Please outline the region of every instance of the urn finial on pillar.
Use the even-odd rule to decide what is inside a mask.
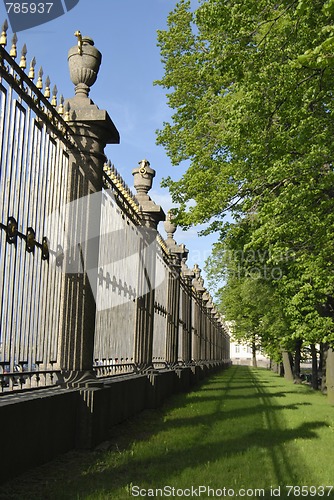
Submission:
[[[136,196],[139,201],[144,200],[150,200],[148,193],[152,187],[153,183],[153,179],[156,173],[154,169],[150,168],[150,163],[146,158],[138,162],[139,168],[133,169],[132,174],[134,177],[134,186],[137,192]]]
[[[143,225],[156,229],[159,222],[165,220],[165,214],[161,207],[151,200],[150,196],[148,195],[148,191],[152,188],[153,180],[155,176],[155,170],[151,168],[148,160],[144,159],[139,162],[139,167],[132,170],[132,174],[134,177],[134,186],[136,190],[136,198],[140,206],[143,220]]]
[[[90,87],[95,83],[101,62],[102,56],[98,49],[94,45],[94,41],[89,37],[81,35],[80,31],[76,31],[75,35],[78,39],[78,44],[70,49],[68,53],[68,61],[71,79],[75,86],[75,95],[79,97],[88,98]]]
[[[193,269],[194,275],[195,273],[195,278],[200,278],[201,274],[201,270],[198,265],[199,264],[195,263]]]
[[[176,243],[174,239],[174,234],[176,231],[177,227],[174,221],[173,222],[174,217],[173,213],[170,209],[167,213],[167,215],[166,219],[164,223],[164,228],[167,234],[167,238],[166,243],[169,244],[173,244],[175,245]]]
[[[193,281],[193,285],[196,291],[201,294],[204,293],[205,290],[204,285],[204,281],[202,277],[201,276],[201,270],[198,265],[199,264],[195,264],[193,270],[195,277]]]

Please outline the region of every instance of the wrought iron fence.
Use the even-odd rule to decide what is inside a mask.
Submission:
[[[191,271],[185,266],[186,254],[184,245],[177,245],[172,236],[175,229],[169,220],[166,242],[158,232],[149,231],[147,215],[140,204],[146,199],[153,203],[155,216],[157,207],[148,196],[147,171],[154,178],[154,172],[145,161],[136,172],[141,176],[137,196],[132,193],[110,161],[106,161],[101,175],[104,186],[99,207],[98,248],[99,253],[94,314],[95,330],[76,337],[76,318],[67,316],[80,313],[80,304],[89,285],[77,277],[78,270],[65,277],[63,261],[71,258],[71,251],[64,252],[65,231],[61,212],[71,200],[89,195],[89,181],[83,181],[87,159],[74,139],[75,132],[68,122],[72,111],[61,96],[57,103],[57,87],[51,91],[49,77],[42,81],[43,71],[39,70],[35,85],[35,60],[31,60],[28,76],[26,72],[26,47],[22,49],[20,62],[16,62],[17,52],[15,36],[9,54],[5,51],[6,34],[3,30],[0,39],[0,324],[0,393],[55,385],[63,381],[63,372],[80,371],[80,353],[87,348],[89,370],[99,378],[135,373],[144,368],[164,368],[206,361],[229,359],[228,339],[221,321],[203,295],[205,290],[198,269]],[[80,171],[78,187],[70,174],[72,168]],[[73,218],[80,220],[80,209],[78,204],[73,210]],[[77,230],[80,237],[86,230],[84,225]],[[74,344],[78,356],[71,358]],[[84,321],[80,319],[77,324],[85,329]],[[76,192],[69,195],[70,185]],[[74,366],[67,366],[70,358]]]
[[[49,248],[50,234],[60,228],[48,226],[48,215],[63,203],[66,191],[68,159],[66,148],[72,144],[68,126],[56,109],[56,88],[53,92],[52,104],[47,100],[50,95],[49,78],[45,83],[44,95],[33,82],[34,74],[34,61],[31,66],[29,76],[25,73],[25,50],[22,51],[20,64],[16,64],[16,39],[14,38],[10,56],[0,44],[0,229],[0,301],[1,309],[0,332],[0,390],[4,391],[49,385],[56,383],[59,370],[58,357],[60,299],[62,276],[57,270],[58,248]],[[38,83],[40,88],[42,74],[40,70]]]

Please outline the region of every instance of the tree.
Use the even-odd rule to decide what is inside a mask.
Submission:
[[[277,363],[282,362],[282,350],[292,350],[295,343],[292,330],[288,319],[285,315],[282,300],[277,291],[277,281],[280,277],[276,269],[268,265],[268,251],[264,249],[258,250],[246,248],[247,234],[246,228],[241,229],[241,224],[230,231],[224,242],[216,244],[212,255],[207,262],[208,277],[210,286],[216,289],[216,298],[219,307],[227,321],[231,322],[234,338],[252,347],[254,360],[256,350],[260,349]]]
[[[164,145],[174,165],[189,158],[191,165],[180,181],[165,180],[175,201],[180,203],[179,219],[184,225],[210,221],[212,217],[219,219],[229,211],[237,215],[252,212],[265,202],[267,197],[280,190],[287,194],[301,180],[305,183],[326,164],[331,163],[333,146],[331,139],[334,126],[328,116],[332,108],[332,68],[303,67],[297,60],[312,39],[319,40],[319,26],[326,24],[320,3],[316,1],[311,11],[304,11],[302,18],[296,3],[246,0],[241,2],[212,0],[204,1],[195,13],[190,12],[190,1],[182,0],[168,19],[169,30],[159,32],[158,39],[165,68],[165,75],[158,83],[169,90],[168,103],[175,111],[171,123],[166,123],[158,135],[158,142]],[[196,204],[187,209],[187,203],[194,199]]]
[[[168,103],[174,111],[171,122],[165,124],[158,134],[158,143],[164,145],[174,166],[185,160],[190,160],[190,167],[179,181],[165,180],[175,202],[179,203],[178,220],[182,226],[205,222],[209,224],[207,231],[220,229],[222,242],[228,242],[230,233],[250,227],[243,249],[265,249],[268,253],[266,265],[282,269],[282,275],[274,288],[289,325],[290,338],[310,344],[317,342],[334,344],[333,303],[333,255],[334,221],[333,158],[334,148],[333,91],[334,1],[314,0],[277,1],[269,0],[203,0],[196,11],[191,10],[189,1],[181,0],[168,18],[168,30],[159,32],[158,40],[165,69],[164,77],[157,83],[168,90]],[[230,216],[234,223],[226,222],[226,215]]]

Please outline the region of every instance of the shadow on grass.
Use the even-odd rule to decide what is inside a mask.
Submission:
[[[205,424],[210,425],[215,423],[217,419],[222,420],[245,418],[256,415],[263,415],[264,411],[263,406],[256,405],[256,406],[245,408],[235,408],[232,410],[224,410],[224,408],[219,409],[213,414],[194,416],[184,418],[174,419],[168,422],[165,427],[178,429],[183,426],[187,427],[190,425],[192,426]],[[288,410],[297,410],[304,406],[310,406],[312,403],[298,403],[286,405],[275,405],[272,407],[272,411]],[[214,401],[214,398],[198,398],[198,402]]]
[[[116,466],[111,474],[109,468],[91,474],[110,491],[121,488],[125,489],[128,484],[149,484],[151,488],[159,488],[162,484],[168,484],[168,478],[177,476],[184,470],[198,468],[202,470],[207,464],[219,461],[223,464],[230,458],[241,457],[252,449],[256,452],[262,449],[270,456],[271,465],[277,484],[297,484],[298,480],[295,474],[293,465],[284,445],[297,439],[317,439],[317,429],[326,426],[326,422],[318,421],[303,423],[292,429],[283,429],[279,417],[280,409],[295,411],[311,403],[283,405],[275,405],[275,398],[284,398],[286,393],[279,391],[269,394],[266,387],[257,377],[256,372],[243,367],[231,369],[223,375],[216,375],[213,379],[206,381],[197,389],[196,394],[178,397],[165,407],[165,415],[145,437],[153,434],[174,432],[186,436],[197,430],[192,439],[186,440],[180,445],[167,442],[166,447],[147,450],[146,457],[136,453],[125,464]],[[187,417],[179,417],[169,416],[168,409],[177,406],[186,408],[194,404],[199,411],[198,415],[191,414]],[[206,396],[207,391],[212,389],[212,383],[217,384],[217,396]],[[246,392],[241,397],[234,394],[243,388]],[[300,457],[295,456],[293,460],[300,461]],[[246,380],[251,380],[251,384],[245,384]],[[287,391],[293,395],[295,391]],[[207,402],[210,407],[208,412]],[[202,413],[200,409],[203,405]]]
[[[166,438],[166,446],[148,448],[144,456],[136,451],[124,464],[115,465],[111,468],[107,465],[99,471],[93,471],[89,475],[92,482],[92,493],[96,481],[111,493],[121,488],[125,490],[130,483],[137,485],[148,484],[150,488],[158,488],[187,469],[203,470],[208,463],[225,462],[234,457],[241,457],[252,450],[256,453],[261,449],[268,454],[277,484],[298,484],[294,465],[302,459],[287,452],[285,444],[300,439],[317,439],[317,429],[324,427],[327,422],[317,421],[303,423],[292,429],[283,429],[279,418],[280,410],[286,409],[295,411],[309,404],[274,405],[274,397],[284,397],[284,392],[267,393],[265,388],[253,372],[242,368],[244,377],[236,377],[237,369],[233,369],[219,378],[222,388],[217,397],[208,397],[204,395],[212,383],[206,381],[197,392],[197,397],[187,396],[183,404],[183,408],[193,405],[193,412],[209,403],[211,408],[209,413],[192,414],[189,407],[189,416],[180,418],[171,416],[166,412],[167,418],[157,423],[152,434],[163,433],[167,436],[177,436],[174,443]],[[245,377],[252,380],[251,388],[256,394],[239,397],[229,393],[243,386]],[[192,438],[183,440],[179,444],[180,435],[187,436],[197,429]],[[257,399],[260,404],[253,406],[247,406],[252,398]],[[234,407],[233,400],[238,400],[242,407]],[[230,405],[229,409],[224,408],[226,403]],[[145,437],[153,436],[150,431]],[[259,471],[261,471],[261,462],[259,462]]]
[[[295,391],[286,391],[282,392],[277,392],[272,394],[268,394],[267,397],[270,398],[274,399],[279,398],[285,398],[287,394],[295,394]],[[236,394],[228,394],[224,395],[224,399],[227,400],[240,400],[240,396],[241,397],[238,393],[240,389],[238,386],[235,390]],[[258,399],[262,396],[261,395],[257,393],[255,394],[242,394],[242,398],[245,399]],[[189,398],[189,402],[190,401],[196,402],[200,400],[201,396],[194,396],[194,398],[193,399]],[[204,399],[202,400],[207,399],[207,400],[212,399],[212,400],[217,399],[216,396],[207,396],[202,398]],[[209,391],[213,389],[207,388],[205,388],[205,391]],[[214,390],[214,392],[217,392],[217,389],[214,389]],[[251,387],[254,388],[254,386]]]
[[[228,438],[218,439],[213,443],[201,443],[173,451],[166,450],[158,455],[153,454],[144,460],[141,456],[137,461],[136,456],[128,463],[111,470],[108,468],[100,472],[94,472],[93,475],[99,475],[98,482],[103,484],[106,489],[126,488],[129,483],[137,484],[148,483],[151,488],[160,487],[164,484],[168,484],[168,476],[174,476],[184,469],[198,467],[202,468],[211,462],[222,461],[232,456],[241,456],[251,448],[268,450],[271,456],[276,478],[277,484],[297,484],[295,476],[291,468],[291,464],[287,458],[282,444],[298,439],[317,439],[315,430],[326,425],[322,422],[314,422],[312,423],[305,423],[292,430],[279,431],[270,429],[265,430],[261,429],[244,434],[239,438]],[[163,469],[163,477],[160,475]]]
[[[187,469],[204,470],[208,463],[222,463],[222,469],[230,459],[242,457],[253,450],[255,455],[263,449],[269,458],[277,484],[298,484],[291,458],[287,453],[285,445],[297,439],[317,439],[317,430],[328,424],[321,421],[304,422],[292,429],[285,429],[280,420],[280,410],[297,411],[310,403],[298,403],[286,405],[275,404],[275,398],[283,398],[287,393],[280,391],[268,393],[268,388],[258,377],[257,372],[245,367],[233,367],[222,374],[216,374],[211,379],[203,381],[193,393],[178,395],[170,399],[161,409],[143,412],[138,416],[120,425],[114,427],[108,444],[109,453],[92,454],[92,466],[85,464],[85,469],[77,478],[63,476],[63,491],[61,499],[83,498],[98,491],[106,492],[106,496],[92,496],[91,498],[114,498],[114,492],[119,489],[126,492],[126,487],[131,483],[135,485],[149,484],[151,488],[157,488],[168,483],[169,478],[175,478]],[[53,479],[41,478],[38,493],[30,498],[39,499],[58,499],[50,489]],[[5,498],[28,498],[21,495],[9,496]],[[206,393],[215,390],[216,396]],[[302,458],[295,456],[294,461],[298,462]],[[258,466],[261,472],[261,461]],[[124,493],[124,498],[130,497]]]

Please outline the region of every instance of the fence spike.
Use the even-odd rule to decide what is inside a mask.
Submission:
[[[6,18],[2,26],[2,32],[0,38],[0,45],[4,46],[5,47],[7,43],[7,37],[8,23]]]
[[[31,60],[30,67],[28,76],[32,81],[35,77],[35,69],[36,61],[35,57]]]
[[[18,39],[16,34],[15,32],[12,38],[12,45],[10,51],[10,56],[15,59],[17,56],[17,44],[16,46]]]
[[[58,108],[58,112],[61,116],[62,114],[63,116],[64,110],[63,102],[64,104],[64,99],[63,95],[60,95],[60,103]]]
[[[67,101],[65,105],[65,112],[64,119],[65,121],[69,121],[70,117],[70,103]]]
[[[38,73],[38,79],[36,85],[37,88],[41,90],[43,87],[42,77],[43,75],[43,70],[41,66]]]
[[[44,96],[47,98],[51,97],[50,96],[50,80],[49,76],[47,76],[45,82]]]
[[[25,69],[26,67],[26,59],[27,49],[26,44],[24,44],[21,51],[21,57],[19,65],[21,69]]]
[[[51,104],[56,107],[57,105],[57,96],[58,90],[56,85],[54,85],[52,92],[52,99]]]

